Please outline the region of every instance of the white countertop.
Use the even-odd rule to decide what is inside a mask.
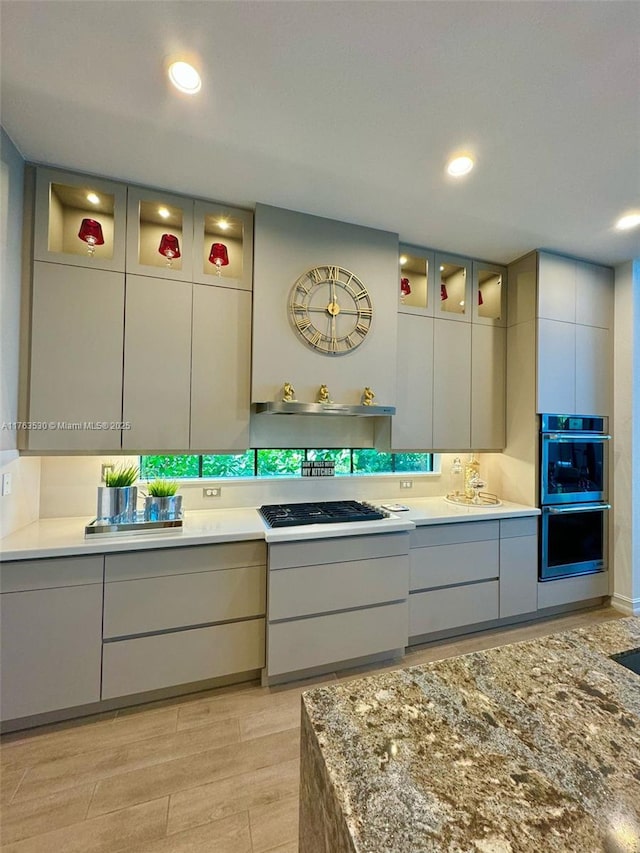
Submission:
[[[266,527],[256,508],[242,508],[222,510],[189,510],[185,512],[183,529],[178,532],[173,531],[84,539],[84,528],[93,518],[87,517],[41,519],[11,534],[0,541],[0,561],[108,553],[258,539],[271,543],[413,530],[415,526],[476,520],[483,520],[536,515],[540,512],[538,508],[505,502],[500,507],[482,508],[457,507],[446,503],[442,497],[412,499],[406,502],[410,509],[378,521],[332,524],[310,525],[273,529]],[[379,499],[371,503],[395,503],[397,499]]]

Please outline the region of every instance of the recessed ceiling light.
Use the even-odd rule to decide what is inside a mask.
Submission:
[[[89,192],[86,197],[89,202],[93,204],[97,204],[101,201],[100,200],[99,196],[95,193],[93,192]]]
[[[161,207],[159,208],[158,209],[158,213],[161,217],[165,219],[169,218],[170,214],[170,211],[165,207]]]
[[[615,226],[617,230],[628,230],[640,225],[640,213],[630,213],[632,214],[627,214],[619,218]]]
[[[198,72],[193,66],[186,62],[182,61],[175,61],[170,64],[168,70],[169,79],[174,86],[182,92],[190,95],[195,94],[200,91],[202,84],[200,76]]]
[[[231,226],[228,220],[223,218],[219,219],[217,223],[219,228],[224,231],[228,230]]]
[[[399,262],[401,266],[405,265],[406,264],[408,260],[407,256],[403,255],[401,255],[399,259]]]
[[[444,265],[440,265],[440,268],[439,268],[441,272],[444,271]]]
[[[460,177],[469,173],[472,169],[474,165],[473,159],[467,155],[461,155],[463,156],[458,156],[449,161],[447,165],[447,170],[448,174],[454,177]]]

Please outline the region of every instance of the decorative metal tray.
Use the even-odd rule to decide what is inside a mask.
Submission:
[[[447,503],[460,506],[471,507],[486,507],[501,506],[502,502],[495,494],[483,492],[479,492],[477,497],[469,498],[462,494],[447,494],[444,499]]]
[[[180,532],[183,527],[183,518],[182,513],[178,519],[153,521],[145,520],[143,511],[138,511],[134,522],[119,523],[99,522],[96,518],[85,527],[85,538],[105,537],[125,534],[129,535],[168,532]]]

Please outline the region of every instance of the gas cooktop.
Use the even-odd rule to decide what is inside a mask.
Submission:
[[[356,501],[331,501],[327,502],[301,503],[270,505],[260,506],[259,511],[268,525],[273,528],[313,524],[350,522],[375,520],[384,518],[387,514],[383,511],[369,504]]]

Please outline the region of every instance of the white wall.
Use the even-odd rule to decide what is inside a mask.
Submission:
[[[614,584],[613,605],[626,613],[640,614],[640,349],[640,259],[616,267],[615,274],[614,410],[613,474]]]
[[[6,535],[38,518],[40,460],[36,458],[18,458],[16,430],[6,427],[18,419],[18,383],[22,239],[24,180],[24,161],[4,130],[0,128],[1,169],[0,194],[0,256],[1,260],[0,295],[0,475],[11,474],[13,493],[0,498],[0,537]]]

